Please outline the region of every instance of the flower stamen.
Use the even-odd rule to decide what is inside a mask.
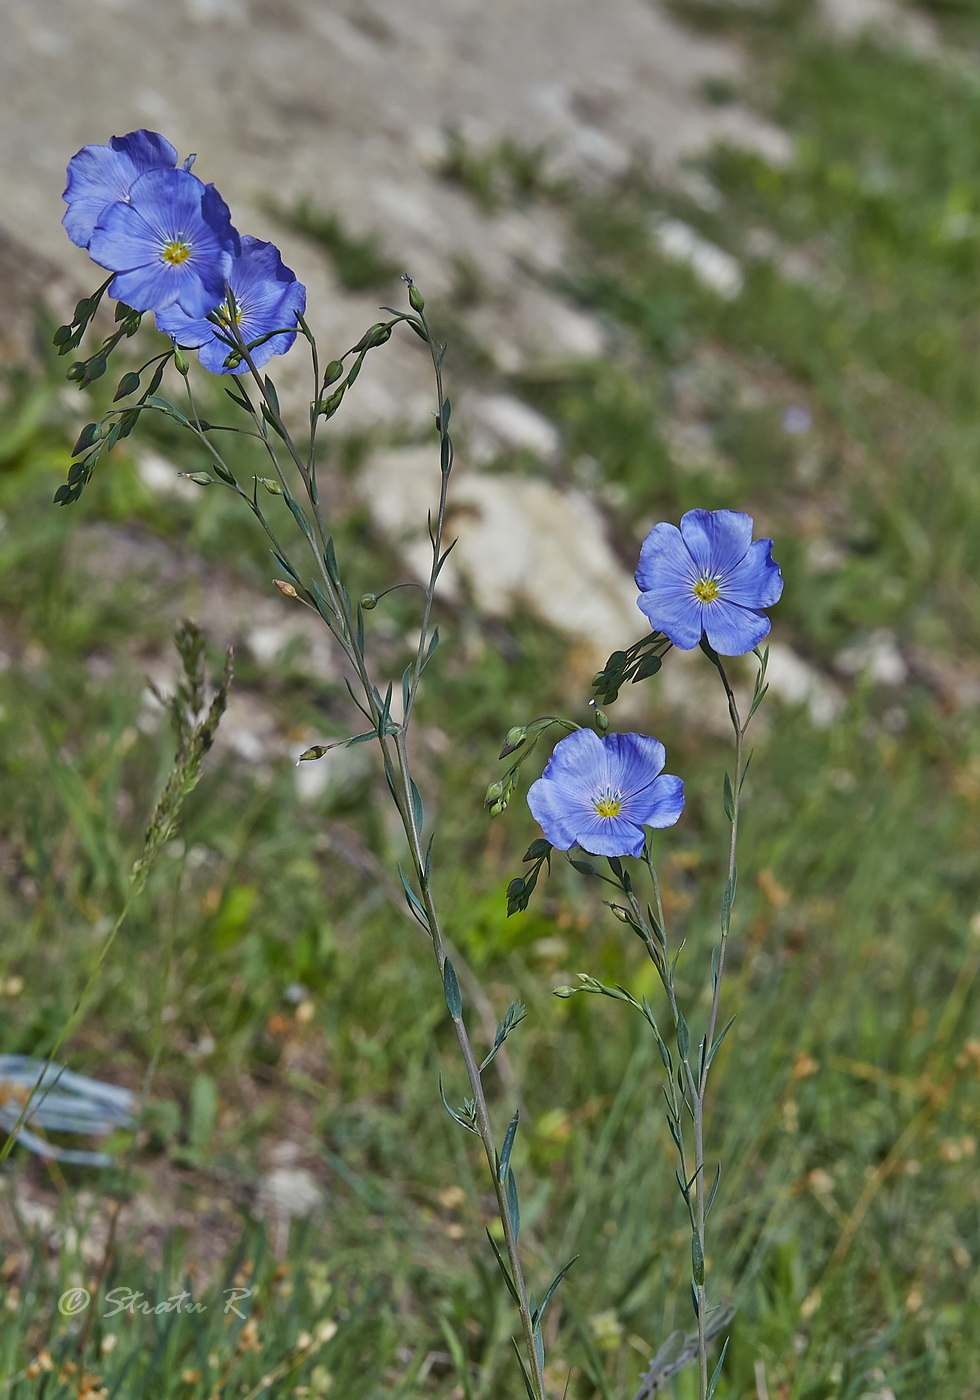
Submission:
[[[693,591],[696,597],[703,602],[710,602],[716,600],[720,592],[720,584],[718,579],[701,576],[694,584]]]
[[[161,254],[161,260],[173,266],[179,266],[191,255],[191,245],[182,238],[178,237],[167,241],[164,245]]]
[[[621,810],[621,795],[608,792],[602,796],[594,800],[594,807],[598,816],[608,819],[617,816]]]

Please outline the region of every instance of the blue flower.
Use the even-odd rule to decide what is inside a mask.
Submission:
[[[528,805],[550,843],[561,851],[577,845],[592,854],[605,856],[640,855],[645,841],[644,827],[665,828],[677,822],[684,804],[682,779],[663,773],[665,748],[657,739],[636,733],[608,734],[601,739],[592,729],[579,729],[558,742],[543,773],[527,792]]]
[[[241,244],[231,223],[228,208],[212,184],[206,186],[190,172],[173,169],[153,169],[138,177],[129,189],[128,201],[117,201],[104,209],[92,233],[88,251],[95,261],[116,274],[108,293],[138,311],[160,311],[177,303],[188,316],[203,317],[225,297],[227,279]]]
[[[234,295],[238,332],[246,343],[274,331],[296,323],[296,315],[305,312],[306,289],[283,263],[279,252],[273,244],[244,234],[241,239],[241,252],[233,261],[227,280]],[[191,317],[176,305],[158,313],[156,318],[158,327],[185,348],[198,349],[200,363],[212,373],[244,373],[248,367],[244,362],[228,370],[223,364],[232,347],[216,333],[229,327],[229,307],[226,299],[213,313],[221,324],[217,326],[209,319]],[[295,340],[296,330],[285,330],[249,352],[256,366],[264,365],[273,355],[285,353]]]
[[[638,603],[654,630],[662,632],[680,649],[697,647],[703,634],[716,653],[730,657],[751,651],[770,632],[770,620],[761,610],[778,602],[783,586],[781,571],[771,557],[772,539],[752,540],[752,517],[738,511],[695,509],[682,516],[680,528],[666,522],[654,526],[643,543],[635,578],[641,591]]]
[[[86,145],[70,160],[67,171],[67,185],[62,198],[69,205],[62,222],[70,239],[79,246],[88,247],[94,227],[109,204],[128,199],[130,189],[137,178],[151,169],[174,169],[177,165],[177,152],[170,142],[157,133],[139,129],[122,137],[112,137],[108,146]],[[188,170],[195,157],[190,156],[182,167]]]

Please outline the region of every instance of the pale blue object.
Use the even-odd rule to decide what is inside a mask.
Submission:
[[[17,1141],[37,1155],[62,1162],[100,1167],[110,1166],[114,1160],[109,1154],[55,1146],[30,1131],[28,1123],[46,1132],[74,1133],[102,1137],[132,1126],[136,1099],[130,1090],[77,1074],[53,1062],[47,1066],[43,1060],[17,1054],[0,1055],[0,1092],[13,1088],[29,1093],[39,1085],[23,1123],[17,1131]],[[0,1127],[9,1133],[13,1131],[22,1110],[22,1103],[13,1098],[0,1105]]]

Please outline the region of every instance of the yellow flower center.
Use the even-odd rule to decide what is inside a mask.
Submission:
[[[230,327],[231,321],[229,307],[227,301],[217,308],[215,314],[222,325]],[[240,325],[242,318],[242,310],[240,306],[236,306],[235,317],[235,326]]]
[[[700,577],[694,585],[693,591],[696,597],[703,602],[712,602],[719,596],[720,586],[717,579]]]
[[[179,266],[191,255],[191,246],[181,238],[177,238],[165,242],[161,255],[163,261],[173,266]]]
[[[599,799],[595,803],[595,810],[598,815],[604,818],[612,818],[619,814],[621,807],[621,801],[611,795],[607,795]]]

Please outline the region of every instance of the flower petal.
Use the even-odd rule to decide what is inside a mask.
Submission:
[[[627,798],[642,792],[650,786],[663,769],[666,759],[664,745],[652,736],[636,733],[609,733],[602,741],[608,759],[609,769],[608,781]]]
[[[140,267],[122,271],[115,276],[108,290],[111,297],[121,301],[139,311],[153,310],[172,304],[180,290],[173,268],[161,262],[154,266]]]
[[[583,849],[591,854],[610,857],[627,855],[638,856],[642,854],[645,838],[645,834],[641,828],[621,814],[615,817],[602,817],[593,812],[584,815],[576,826],[576,841]]]
[[[572,732],[558,742],[543,772],[543,778],[557,784],[573,799],[587,801],[593,790],[609,781],[608,760],[602,739],[591,729],[584,728]]]
[[[132,162],[134,170],[139,174],[153,168],[175,168],[177,164],[177,151],[170,142],[160,134],[146,129],[140,129],[120,137],[112,136],[109,143],[112,151],[124,154]]]
[[[688,512],[681,519],[680,530],[684,543],[695,562],[699,573],[714,577],[725,573],[734,568],[745,555],[752,540],[753,519],[743,512],[724,510],[711,511],[696,509]]]
[[[779,567],[772,558],[772,539],[760,539],[753,542],[740,562],[723,581],[721,596],[728,601],[745,607],[757,609],[771,606],[779,600],[783,587],[783,580]]]
[[[660,774],[644,792],[631,799],[627,806],[624,802],[623,814],[630,820],[646,826],[660,829],[674,825],[680,817],[685,802],[683,781],[679,777],[669,774]]]
[[[578,841],[575,813],[562,790],[555,782],[543,777],[532,784],[527,793],[527,801],[532,814],[553,846],[560,850],[567,850]]]
[[[689,591],[698,577],[697,566],[677,527],[668,523],[660,523],[652,528],[643,542],[634,579],[642,592],[666,586]]]
[[[757,646],[770,631],[771,623],[768,616],[718,598],[713,602],[704,606],[702,612],[705,633],[711,646],[720,656],[735,656],[745,654]]]
[[[141,267],[159,255],[154,232],[141,213],[127,202],[119,201],[105,208],[91,235],[89,252],[94,261],[109,270],[121,272]]]
[[[646,616],[653,630],[661,632],[676,646],[682,649],[691,649],[699,644],[702,634],[702,618],[703,606],[694,595],[692,587],[687,584],[683,590],[665,583],[652,590],[641,593],[637,601],[639,607]]]

